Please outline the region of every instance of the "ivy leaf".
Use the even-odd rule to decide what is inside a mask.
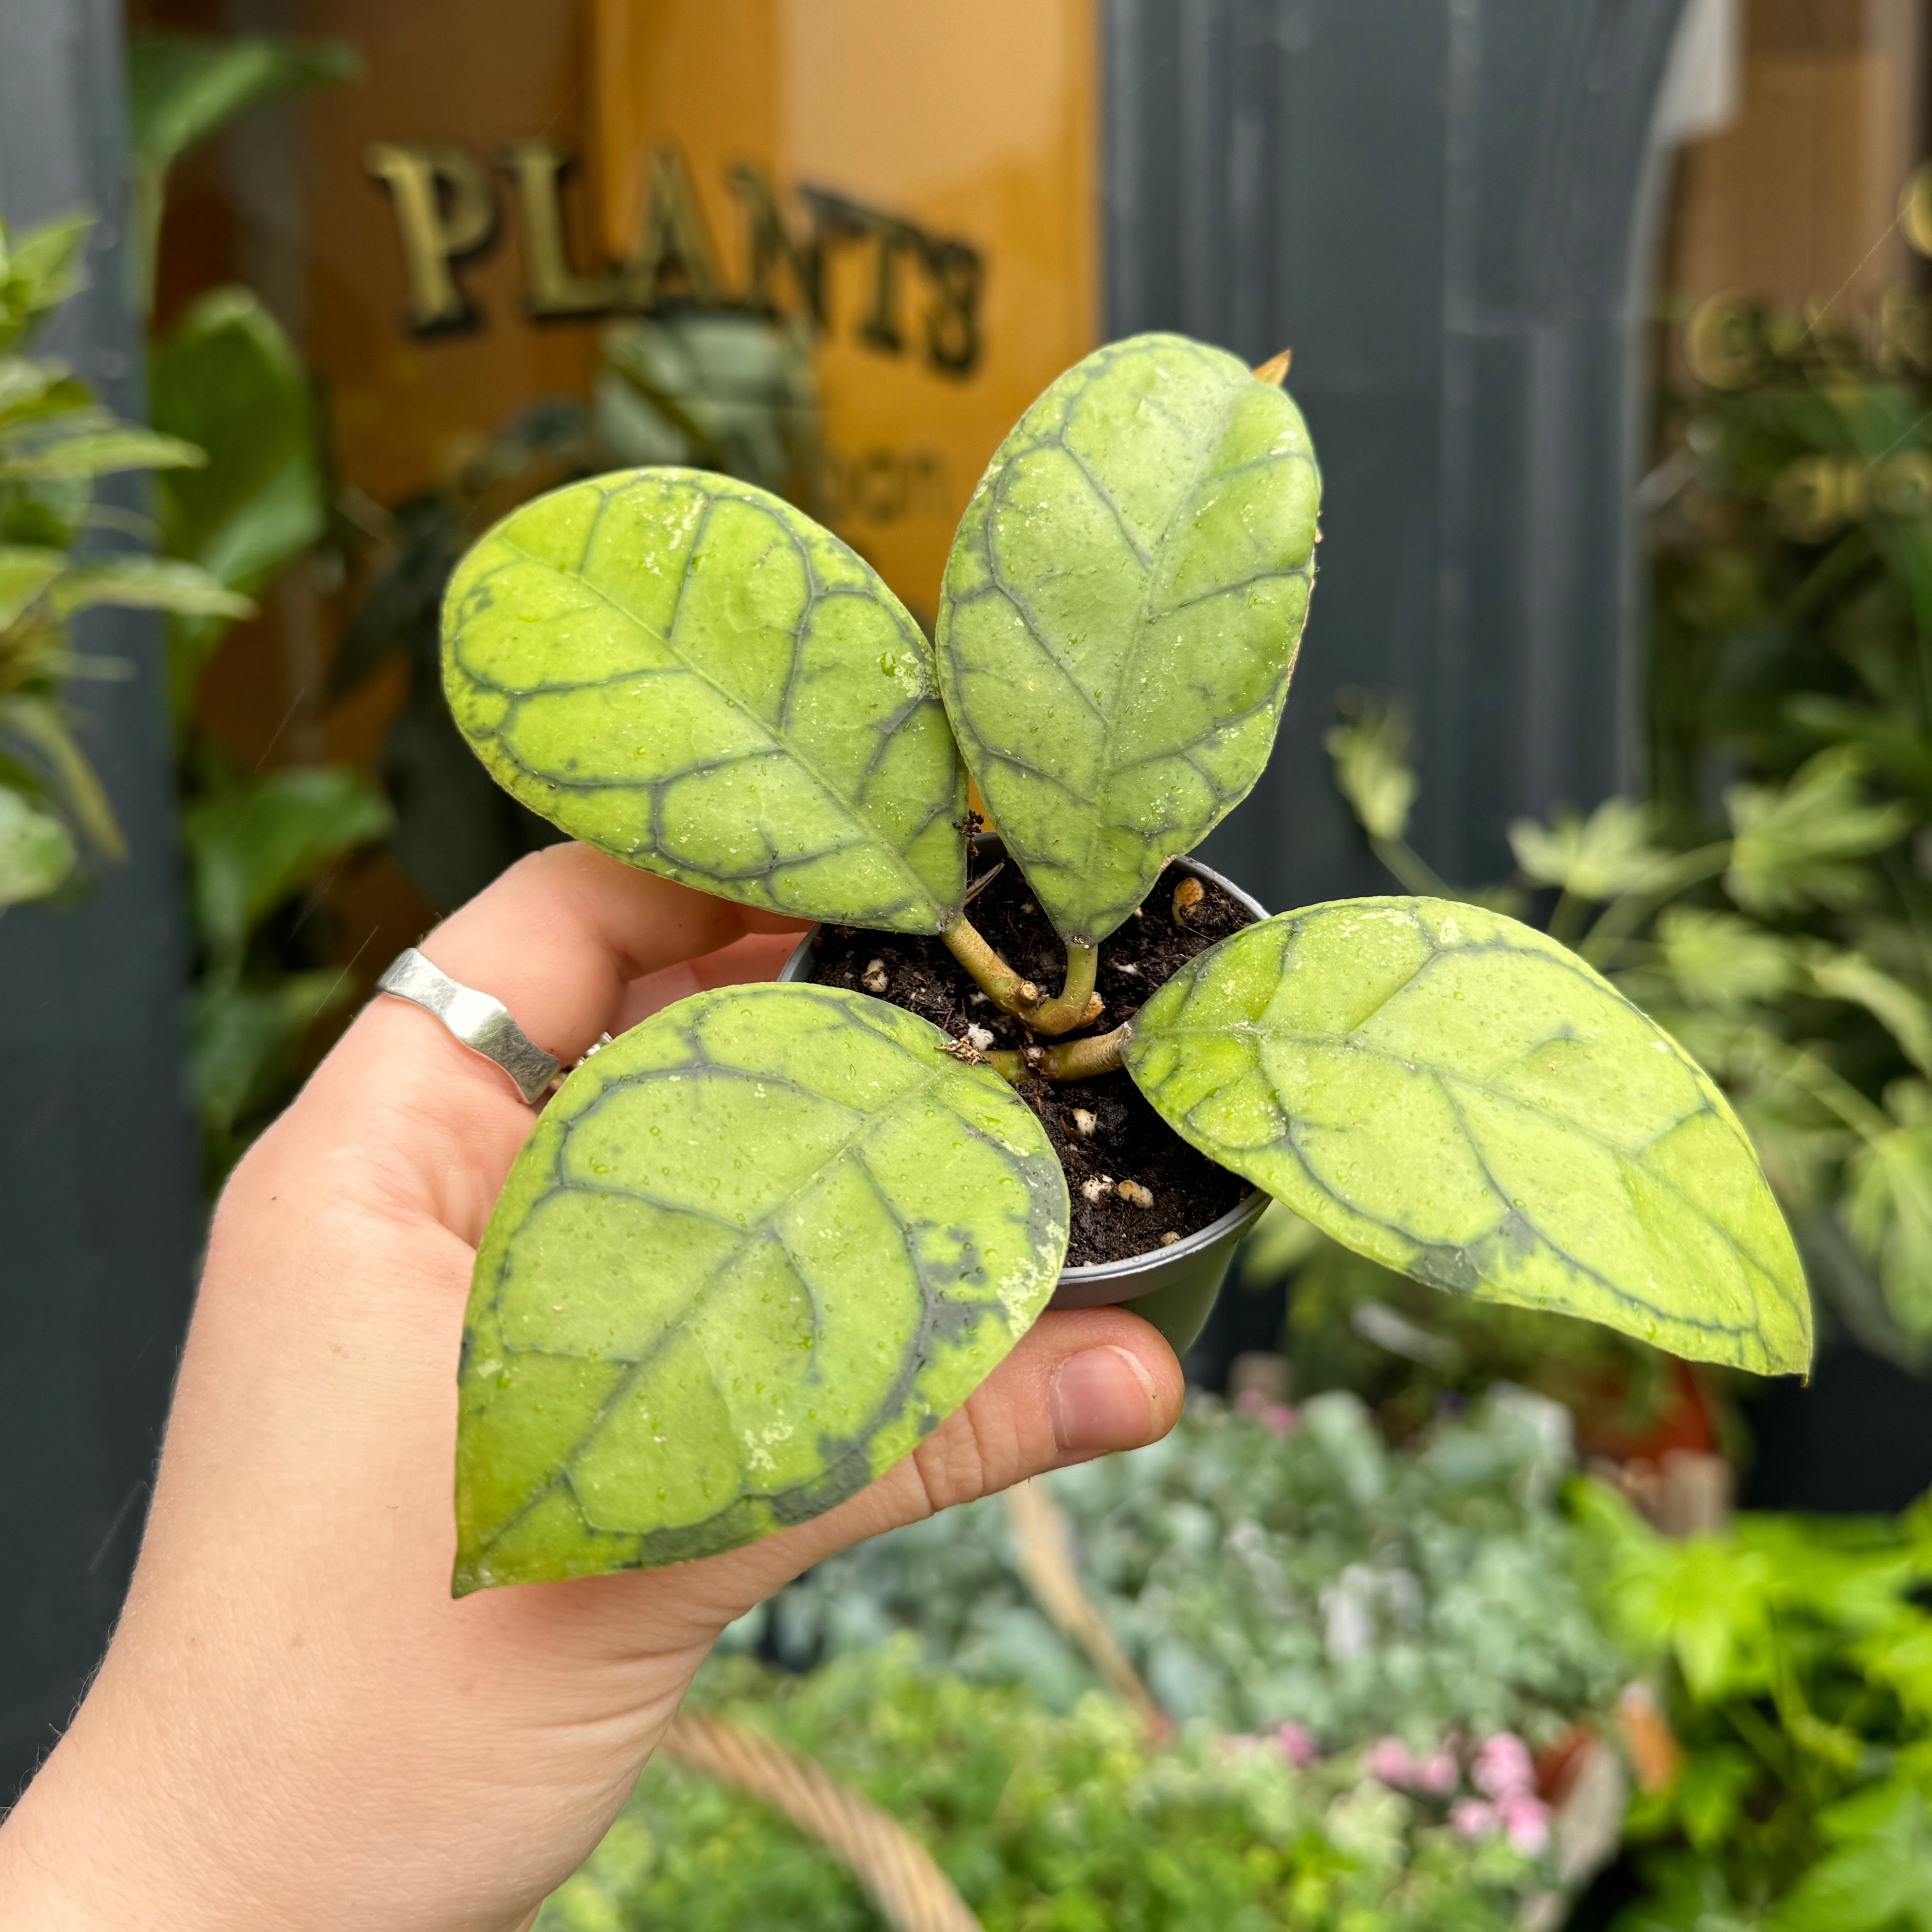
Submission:
[[[1932,1073],[1932,1010],[1922,995],[1858,953],[1820,950],[1811,963],[1811,978],[1818,991],[1826,996],[1863,1006],[1886,1027],[1908,1059],[1922,1072]]]
[[[1650,814],[1645,808],[1628,800],[1612,797],[1584,819],[1574,811],[1558,811],[1547,826],[1526,818],[1511,823],[1507,836],[1522,872],[1538,883],[1560,887],[1582,899],[1600,902],[1640,886],[1653,877],[1670,856],[1649,841]]]
[[[1771,1001],[1792,989],[1798,979],[1798,962],[1790,941],[1732,914],[1680,905],[1667,909],[1658,922],[1658,933],[1663,964],[1679,994],[1696,1006],[1709,1006],[1726,1016],[1735,1016],[1751,1004]]]
[[[621,473],[565,487],[516,510],[471,550],[452,578],[444,612],[444,676],[453,716],[488,770],[515,797],[575,837],[625,861],[728,899],[796,916],[904,932],[936,932],[960,909],[965,887],[964,776],[932,682],[929,647],[902,605],[862,559],[803,514],[763,490],[722,476],[664,468]]]
[[[1483,1298],[1588,1317],[1676,1352],[1767,1372],[1802,1371],[1810,1358],[1810,1312],[1798,1256],[1747,1136],[1718,1088],[1684,1052],[1586,964],[1547,937],[1502,915],[1438,899],[1387,898],[1322,905],[1250,927],[1190,962],[1142,1008],[1126,1052],[1128,1071],[1164,1119],[1200,1150],[1257,1184],[1344,1245],[1436,1286]]]
[[[1889,1932],[1904,1926],[1932,1932],[1932,1888],[1927,1882],[1932,1865],[1932,1810],[1922,1793],[1903,1779],[1894,1779],[1858,1792],[1820,1813],[1818,1822],[1835,1848],[1808,1870],[1774,1909],[1770,1922],[1781,1932]]]
[[[1139,904],[1168,856],[1190,850],[1249,793],[1266,763],[1274,738],[1312,589],[1320,480],[1307,430],[1293,401],[1230,356],[1175,335],[1138,336],[1095,352],[1052,385],[1000,446],[961,520],[946,569],[936,638],[946,707],[992,819],[1061,936],[1075,944],[1102,940]]]
[[[1870,874],[1855,861],[1895,842],[1910,823],[1910,812],[1902,803],[1873,806],[1864,797],[1864,757],[1856,747],[1838,746],[1816,755],[1783,790],[1743,784],[1731,787],[1725,800],[1736,837],[1726,888],[1745,910],[1765,914],[1814,904],[1842,908],[1870,896]]]
[[[698,994],[655,1016],[583,1064],[550,1104],[512,1168],[478,1256],[466,1323],[457,1447],[458,1594],[495,1584],[651,1567],[733,1548],[834,1506],[901,1458],[969,1395],[1030,1324],[1052,1293],[1065,1251],[1069,1212],[1064,1174],[1036,1118],[994,1073],[948,1058],[938,1030],[897,1008],[830,988],[763,985]]]

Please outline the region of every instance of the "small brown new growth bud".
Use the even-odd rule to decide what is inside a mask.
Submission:
[[[1178,1244],[1182,1238],[1176,1232],[1168,1231],[1163,1233],[1160,1238],[1160,1244],[1165,1247]]]
[[[862,974],[861,984],[868,992],[876,995],[882,995],[888,990],[889,977],[883,958],[874,958],[868,963]]]
[[[940,1052],[953,1058],[968,1065],[986,1064],[986,1054],[970,1037],[962,1037],[952,1040],[939,1049]]]
[[[1028,1066],[1037,1067],[1045,1063],[1047,1050],[1036,1044],[1028,1044],[1022,1048],[1022,1058]]]
[[[1082,1024],[1089,1024],[1100,1018],[1106,1010],[1105,1002],[1097,992],[1090,996],[1083,1017]]]
[[[1204,889],[1198,878],[1190,876],[1183,878],[1175,886],[1172,897],[1172,914],[1176,923],[1184,923],[1187,914],[1202,903],[1205,896]]]
[[[1130,1204],[1144,1209],[1151,1208],[1154,1204],[1154,1196],[1150,1190],[1139,1184],[1129,1180],[1123,1180],[1118,1184],[1115,1190],[1120,1197]]]
[[[1112,1184],[1109,1178],[1103,1175],[1090,1178],[1082,1184],[1081,1192],[1084,1198],[1090,1203],[1096,1204],[1104,1199]]]
[[[1075,1130],[1082,1138],[1091,1138],[1096,1132],[1098,1123],[1096,1115],[1087,1108],[1076,1108],[1072,1111],[1071,1120]]]
[[[1277,387],[1282,386],[1292,365],[1292,349],[1285,349],[1256,368],[1252,372],[1256,380]]]

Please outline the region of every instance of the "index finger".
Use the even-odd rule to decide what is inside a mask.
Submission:
[[[568,1068],[605,1032],[622,1030],[628,992],[638,980],[716,952],[753,933],[802,932],[802,923],[713,898],[573,844],[551,847],[524,859],[422,939],[418,950],[454,980],[498,999],[531,1040]],[[473,1244],[509,1163],[536,1118],[502,1070],[464,1046],[432,1016],[400,1000],[378,996],[349,1028],[290,1112],[333,1120],[366,1144],[391,1180],[422,1190],[440,1220]]]

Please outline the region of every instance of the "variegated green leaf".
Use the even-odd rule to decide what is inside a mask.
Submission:
[[[946,566],[938,632],[941,688],[963,752],[998,830],[1063,938],[1088,944],[1106,938],[1142,899],[1166,860],[1196,845],[1253,787],[1270,752],[1312,588],[1320,480],[1305,424],[1293,401],[1231,356],[1175,335],[1144,335],[1100,350],[1054,382],[997,452],[962,519]]]
[[[1546,936],[1494,912],[1431,898],[1384,898],[1322,905],[1250,927],[1193,960],[1141,1010],[1126,1058],[1134,1080],[1171,1125],[1211,1157],[1257,1183],[1340,1242],[1434,1286],[1488,1299],[1589,1317],[1680,1354],[1766,1372],[1802,1371],[1810,1360],[1811,1316],[1800,1262],[1749,1140],[1717,1087],[1678,1046],[1585,964]]]
[[[456,1590],[655,1565],[728,1550],[832,1507],[898,1460],[967,1397],[1030,1324],[1053,1290],[1066,1246],[1069,1212],[1064,1176],[1037,1119],[995,1074],[947,1057],[940,1031],[901,1010],[831,988],[761,985],[700,994],[659,1013],[586,1061],[552,1100],[512,1168],[476,1260],[460,1377]]]
[[[787,914],[902,932],[935,932],[958,910],[964,890],[964,776],[932,680],[929,650],[908,613],[866,562],[808,518],[764,490],[719,475],[661,468],[621,473],[566,487],[518,509],[486,536],[458,566],[444,607],[445,679],[454,717],[486,766],[511,794],[575,837],[631,862],[725,898]]]

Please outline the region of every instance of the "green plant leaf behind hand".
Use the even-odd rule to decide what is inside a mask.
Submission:
[[[697,994],[652,1017],[584,1063],[552,1101],[512,1167],[478,1252],[467,1314],[460,1384],[455,1589],[642,1568],[718,1552],[832,1508],[908,1452],[986,1378],[1046,1306],[1065,1252],[1069,1214],[1064,1178],[1038,1120],[996,1074],[947,1058],[940,1031],[901,1010],[830,988],[761,985]]]
[[[998,829],[1063,938],[1097,944],[1139,904],[1168,858],[1191,849],[1250,791],[1272,747],[1312,589],[1321,480],[1305,424],[1289,397],[1226,353],[1173,335],[1142,335],[1099,350],[1053,383],[1003,442],[962,518],[946,569],[937,636],[942,689],[962,751]]]
[[[143,311],[152,305],[153,277],[168,174],[174,164],[239,115],[270,100],[314,87],[352,80],[363,71],[359,56],[344,43],[304,43],[268,36],[227,37],[148,30],[130,34],[128,46],[128,102],[134,189],[133,283]]]
[[[1386,898],[1322,905],[1249,928],[1189,963],[1141,1010],[1126,1056],[1129,1072],[1168,1124],[1210,1157],[1246,1176],[1343,1244],[1433,1286],[1478,1298],[1588,1317],[1681,1354],[1767,1372],[1802,1371],[1811,1354],[1809,1300],[1797,1255],[1748,1138],[1718,1088],[1684,1052],[1585,964],[1544,935],[1496,913],[1438,900]]]
[[[810,519],[764,490],[718,475],[652,468],[590,479],[552,492],[513,512],[471,549],[452,580],[444,608],[444,676],[452,716],[488,769],[515,798],[579,839],[624,861],[733,901],[790,915],[905,932],[937,932],[960,908],[965,887],[965,777],[932,679],[929,648],[910,616],[867,563]]]
[[[206,452],[206,466],[170,472],[157,480],[161,548],[169,556],[191,561],[234,593],[253,594],[321,537],[326,524],[324,491],[308,382],[284,331],[250,291],[233,286],[214,290],[194,304],[151,358],[150,396],[154,425]],[[170,686],[176,721],[184,722],[199,673],[237,611],[232,608],[180,613],[170,627]]]

